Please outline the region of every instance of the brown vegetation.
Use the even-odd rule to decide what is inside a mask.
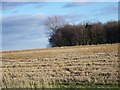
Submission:
[[[120,27],[120,23],[117,21],[110,21],[105,23],[97,22],[89,24],[88,23],[84,24],[72,24],[66,23],[64,19],[56,16],[52,16],[54,17],[49,17],[45,24],[47,28],[49,31],[49,42],[52,47],[54,47],[59,46],[57,47],[64,46],[68,46],[85,45],[97,44],[116,43],[120,43],[120,30],[117,29]]]
[[[52,86],[49,86],[55,83],[101,83],[118,83],[120,77],[118,75],[119,68],[120,68],[118,64],[118,44],[107,44],[105,45],[94,45],[88,46],[90,45],[82,46],[63,47],[59,48],[41,49],[26,50],[16,51],[3,51],[2,54],[2,61],[3,77],[3,87],[10,88],[14,88],[23,87],[21,88],[30,87],[36,87],[36,84],[40,89],[44,84],[47,88]]]

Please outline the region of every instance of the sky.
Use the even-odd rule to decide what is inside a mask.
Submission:
[[[105,23],[103,22],[118,20],[118,3],[116,2],[2,2],[2,6],[0,9],[0,17],[0,21],[1,19],[2,23],[0,23],[2,27],[2,50],[15,50],[28,49],[41,48],[45,48],[49,47],[48,36],[47,32],[49,31],[47,30],[46,29],[44,23],[47,19],[47,18],[51,16],[58,15],[62,17],[71,23],[80,23],[93,22],[97,22],[99,21]]]

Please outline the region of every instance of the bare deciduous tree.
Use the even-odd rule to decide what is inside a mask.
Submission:
[[[65,21],[62,17],[58,16],[51,16],[53,17],[48,17],[48,18],[45,22],[46,30],[47,28],[50,32],[50,34],[54,34],[56,31],[57,30],[62,27],[67,23]]]
[[[49,34],[49,38],[50,36],[49,40],[50,44],[52,47],[59,46],[59,47],[62,46],[70,46],[79,45],[83,45],[90,44],[88,45],[95,44],[99,44],[112,43],[116,43],[120,42],[120,38],[117,38],[120,36],[120,32],[118,31],[118,27],[120,27],[120,23],[119,25],[118,22],[114,21],[115,22],[111,22],[103,23],[99,22],[88,24],[82,24],[84,25],[78,24],[74,24],[66,23],[64,19],[62,17],[58,16],[54,16],[52,17],[48,17],[48,18],[45,23],[46,28],[50,31]]]

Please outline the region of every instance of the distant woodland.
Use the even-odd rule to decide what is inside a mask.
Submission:
[[[102,44],[106,44],[119,43],[120,41],[120,32],[119,27],[120,29],[120,25],[119,21],[109,21],[105,23],[97,22],[93,23],[77,24],[72,24],[66,23],[66,22],[63,18],[56,16],[52,17],[49,17],[46,21],[45,23],[46,27],[49,31],[49,42],[51,47],[69,46],[81,45],[85,45]]]

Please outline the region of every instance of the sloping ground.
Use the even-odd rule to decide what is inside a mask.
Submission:
[[[44,86],[49,88],[51,84],[60,83],[104,83],[102,84],[109,83],[118,83],[120,77],[119,76],[119,69],[120,67],[118,57],[118,45],[120,44],[107,44],[105,45],[100,45],[82,46],[64,47],[58,48],[42,49],[24,50],[18,51],[20,50],[14,51],[3,51],[2,54],[2,61],[3,77],[3,87],[7,87],[6,88],[10,87],[14,88],[15,87],[23,87],[21,88],[30,87],[39,87],[39,88]]]

